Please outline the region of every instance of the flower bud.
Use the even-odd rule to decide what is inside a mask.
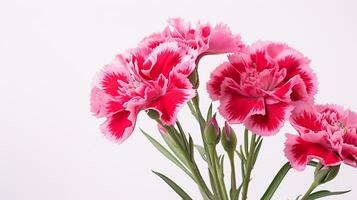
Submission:
[[[328,172],[326,176],[323,180],[322,183],[325,183],[330,181],[334,179],[338,174],[340,167],[340,165],[336,165],[338,166],[334,166],[330,167]]]
[[[340,167],[340,165],[327,167],[328,166],[323,166],[323,165],[319,163],[319,165],[317,165],[315,172],[315,180],[319,180],[317,181],[321,184],[326,183],[334,179],[337,175],[339,171]]]
[[[222,131],[222,135],[221,142],[223,147],[227,153],[234,153],[235,150],[237,145],[237,140],[236,135],[234,131],[231,126],[230,127],[226,121],[225,124],[225,125]]]
[[[197,68],[190,74],[189,79],[189,80],[193,86],[194,89],[197,89],[199,86],[199,77],[198,73]]]
[[[160,115],[159,114],[156,110],[150,109],[151,110],[147,111],[147,115],[151,118],[155,120],[159,119]]]
[[[205,142],[209,145],[214,145],[218,144],[220,137],[220,129],[217,122],[216,117],[216,115],[215,115],[211,118],[210,118],[206,124],[204,131],[205,138]]]

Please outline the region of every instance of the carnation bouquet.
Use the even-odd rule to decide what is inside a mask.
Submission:
[[[292,169],[301,171],[312,166],[315,170],[311,185],[306,187],[305,194],[296,194],[296,200],[312,200],[334,195],[341,195],[350,191],[319,190],[319,186],[333,180],[338,174],[341,164],[357,167],[357,113],[334,104],[321,105],[315,103],[314,96],[317,91],[317,79],[309,64],[309,59],[299,52],[286,44],[267,41],[259,41],[249,45],[244,43],[238,34],[233,34],[227,25],[219,24],[215,26],[199,23],[194,27],[189,23],[180,19],[169,19],[167,27],[162,31],[144,38],[137,47],[117,55],[111,63],[105,66],[96,76],[91,93],[91,110],[95,116],[107,119],[100,128],[104,135],[113,141],[120,143],[126,140],[133,132],[139,112],[145,112],[156,126],[163,139],[161,143],[143,130],[140,130],[155,148],[187,174],[196,185],[204,200],[244,200],[248,198],[251,175],[256,163],[264,138],[274,136],[286,136],[284,152],[288,162],[283,165],[266,189],[260,199],[264,200],[285,198],[273,196],[287,173]],[[228,58],[212,71],[208,83],[200,83],[199,62],[208,55],[226,54]],[[177,114],[183,106],[187,105],[200,130],[201,141],[194,141],[177,118]],[[154,172],[174,190],[181,199],[188,200],[193,199],[174,181],[160,172]],[[216,109],[211,103],[208,110],[201,110],[199,95],[197,90],[200,86],[206,87],[209,97],[219,105]],[[292,133],[277,134],[285,123],[290,123],[296,131]],[[246,129],[240,134],[232,128],[230,124],[241,124]],[[221,115],[225,121],[223,125],[218,125],[216,115]],[[205,163],[206,169],[200,169],[197,164],[198,160]],[[224,171],[223,163],[230,163],[230,172]],[[224,152],[219,152],[218,145],[222,145]],[[224,177],[229,177],[229,183]]]

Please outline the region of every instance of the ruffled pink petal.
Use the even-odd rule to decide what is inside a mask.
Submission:
[[[120,54],[118,54],[112,62],[112,63],[105,66],[104,67],[97,75],[94,80],[94,86],[98,88],[108,95],[113,98],[115,98],[121,95],[119,91],[123,84],[127,84],[130,77],[130,73],[129,71],[130,67],[126,61],[124,56]]]
[[[307,164],[310,160],[314,158],[319,160],[323,165],[328,166],[333,166],[337,165],[341,163],[341,159],[334,151],[319,143],[315,143],[303,140],[301,137],[289,134],[286,134],[287,139],[285,143],[285,147],[284,151],[285,155],[288,159],[293,168],[300,171],[304,170]]]
[[[240,123],[244,122],[247,118],[253,115],[264,115],[265,113],[265,107],[264,98],[260,97],[259,98],[249,97],[243,96],[238,93],[229,92],[225,92],[220,99],[220,103],[221,103],[218,109],[220,113],[228,122],[233,123]],[[228,86],[221,86],[224,87],[230,87]]]
[[[195,96],[195,90],[191,89],[185,89],[171,88],[171,89],[166,92],[166,93],[159,97],[147,106],[146,109],[153,109],[159,112],[160,116],[160,120],[165,124],[167,125],[171,125],[175,123],[177,114],[181,107],[187,103],[191,98]]]
[[[343,144],[342,146],[342,150],[340,154],[345,164],[347,164],[354,167],[357,167],[357,146],[352,145],[348,144]]]
[[[93,114],[97,117],[102,117],[106,116],[107,113],[106,108],[106,102],[107,102],[109,97],[101,90],[97,87],[93,87],[91,91],[90,105],[90,109]]]
[[[182,46],[178,43],[173,41],[174,42],[167,42],[163,43],[158,46],[153,50],[145,61],[140,65],[138,65],[138,70],[143,78],[150,80],[156,80],[160,75],[164,75],[167,78],[172,71],[188,75],[190,75],[195,68],[195,63],[194,63],[197,53],[186,46]]]
[[[218,100],[221,94],[221,89],[222,83],[226,77],[232,78],[234,80],[238,82],[239,82],[240,78],[240,75],[238,71],[229,62],[225,62],[220,65],[211,73],[211,77],[209,81],[207,83],[207,90],[212,100]]]
[[[206,53],[209,54],[215,54],[226,53],[235,52],[237,51],[244,46],[241,40],[241,39],[240,35],[233,35],[230,30],[228,26],[224,24],[218,24],[213,28],[209,41],[209,47]]]
[[[174,72],[176,71],[172,71],[169,77],[168,90],[175,89],[192,89],[192,85],[186,75],[179,73]]]
[[[153,49],[159,45],[163,42],[164,42],[164,36],[160,33],[153,33],[153,34],[149,36],[144,38],[139,44],[139,48],[146,48]]]
[[[266,53],[264,49],[259,50],[259,48],[257,51],[251,52],[250,56],[251,58],[251,67],[253,67],[259,72],[263,71],[265,69],[269,69],[274,67],[274,64],[270,61],[266,55]]]
[[[279,67],[282,68],[286,68],[287,70],[287,74],[286,78],[287,80],[295,76],[295,75],[299,75],[304,82],[306,89],[307,93],[311,96],[315,95],[317,91],[317,86],[318,84],[316,76],[312,71],[310,67],[309,68],[309,63],[310,61],[301,54],[298,52],[285,45],[281,45],[279,46],[284,46],[284,50],[280,52],[280,54],[277,62]]]
[[[117,113],[107,118],[107,119],[101,126],[101,130],[104,134],[105,136],[114,141],[120,143],[122,142],[130,136],[135,126],[136,120],[136,112],[132,112],[125,110],[122,111]]]
[[[346,126],[351,127],[357,128],[357,113],[354,112],[350,110],[346,110],[346,117],[345,122],[344,122]]]
[[[152,60],[153,65],[151,69],[149,70],[150,72],[150,77],[154,80],[158,78],[160,74],[163,74],[167,78],[169,74],[176,65],[180,63],[181,59],[181,55],[180,50],[176,44],[174,43],[163,43],[154,50]]]
[[[294,113],[291,117],[290,121],[293,127],[299,131],[300,133],[304,133],[312,131],[314,132],[318,132],[324,130],[324,127],[320,119],[319,118],[319,114],[314,110],[302,110],[298,112],[294,112]]]
[[[268,94],[278,86],[284,78],[286,74],[286,70],[280,70],[276,68],[271,68],[273,69],[265,69],[260,72],[259,82],[260,88],[264,90],[264,91],[268,91]]]
[[[357,133],[355,128],[351,128],[351,130],[347,131],[342,135],[343,141],[343,143],[352,145],[357,147]]]
[[[269,94],[281,101],[286,102],[296,101],[301,100],[305,100],[308,96],[303,80],[298,76],[294,76],[293,78],[274,89],[271,93],[270,91]]]
[[[234,54],[230,55],[228,55],[229,62],[234,66],[236,70],[240,73],[246,72],[247,71],[246,67],[247,69],[251,63],[251,59],[249,55],[249,49],[245,48],[240,52],[238,52]]]
[[[176,37],[184,39],[190,31],[191,30],[191,26],[190,23],[180,18],[171,18],[167,21],[169,25],[164,32],[166,35],[170,35],[172,37]]]
[[[292,105],[282,102],[278,102],[274,104],[265,104],[265,113],[263,114],[258,114],[250,116],[244,123],[245,126],[254,133],[259,135],[266,136],[272,135],[277,133],[282,126],[284,125],[285,121],[289,118],[294,107]]]

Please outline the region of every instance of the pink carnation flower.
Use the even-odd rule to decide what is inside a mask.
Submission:
[[[293,114],[291,118],[291,122],[295,129],[298,131],[299,135],[295,135],[287,134],[287,138],[284,152],[293,167],[298,170],[303,170],[309,161],[314,158],[319,160],[323,165],[330,166],[338,165],[342,162],[352,166],[357,167],[357,114],[349,110],[344,110],[342,107],[334,105],[318,105],[311,109],[305,109]]]
[[[101,127],[102,132],[109,137],[119,142],[125,140],[133,131],[139,111],[152,109],[158,112],[161,120],[164,124],[169,125],[173,124],[176,120],[176,115],[180,107],[187,103],[196,93],[189,81],[188,77],[194,70],[198,61],[203,55],[225,53],[237,51],[243,46],[238,35],[232,35],[227,26],[220,24],[213,28],[209,24],[204,25],[198,24],[195,29],[191,28],[190,24],[180,19],[169,19],[169,25],[160,33],[155,33],[141,41],[137,49],[128,52],[127,55],[118,55],[112,63],[106,66],[99,74],[91,95],[91,111],[98,117],[107,117],[106,121]]]
[[[92,90],[91,103],[91,111],[98,117],[105,117],[108,119],[102,124],[101,129],[104,134],[116,141],[121,142],[127,138],[133,131],[139,111],[152,109],[158,112],[160,120],[167,125],[173,124],[176,120],[176,115],[180,107],[195,95],[195,91],[189,81],[188,77],[195,68],[195,59],[197,55],[192,49],[186,46],[182,46],[178,43],[173,41],[160,44],[153,48],[143,46],[130,52],[129,55],[118,55],[112,63],[106,66],[99,74],[95,85]]]
[[[317,88],[317,83],[316,78],[309,66],[309,60],[300,53],[286,45],[269,42],[259,42],[242,50],[242,51],[229,56],[229,62],[224,63],[219,66],[212,72],[211,77],[207,85],[208,92],[212,100],[218,100],[220,103],[219,110],[221,115],[230,123],[242,123],[253,132],[259,135],[270,135],[275,134],[289,117],[292,111],[298,103],[310,100],[316,92]]]

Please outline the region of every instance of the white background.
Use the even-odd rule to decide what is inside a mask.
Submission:
[[[155,137],[159,136],[155,126],[143,113],[139,117],[138,126],[132,136],[122,145],[112,143],[103,137],[99,130],[99,124],[103,121],[93,117],[89,111],[89,94],[93,75],[105,64],[111,61],[115,54],[135,46],[143,37],[164,27],[167,17],[182,17],[195,23],[196,20],[228,23],[234,32],[241,34],[243,40],[248,44],[258,40],[283,41],[302,52],[312,60],[311,66],[317,74],[320,84],[316,100],[320,103],[337,103],[357,111],[356,75],[357,29],[357,1],[301,1],[169,1],[99,0],[95,1],[85,0],[81,1],[65,0],[58,1],[14,0],[0,0],[0,195],[1,200],[66,200],[83,199],[87,200],[180,199],[160,179],[151,173],[151,169],[161,171],[174,179],[196,199],[200,199],[195,185],[178,169],[157,152],[139,131],[138,127],[144,128]],[[276,172],[286,160],[282,152],[285,132],[294,132],[287,124],[277,136],[266,138],[250,187],[250,200],[258,199]],[[274,199],[292,199],[306,190],[312,179],[312,169],[301,173],[291,171]],[[335,190],[354,189],[350,194],[328,199],[357,199],[357,169],[343,165],[340,175],[333,182],[322,187]],[[210,71],[226,58],[223,56],[204,58],[200,66],[200,75],[203,83],[207,81]],[[197,126],[185,108],[178,117],[199,142]],[[209,102],[204,86],[200,91],[205,108]],[[241,128],[236,125],[239,141],[241,141]]]

